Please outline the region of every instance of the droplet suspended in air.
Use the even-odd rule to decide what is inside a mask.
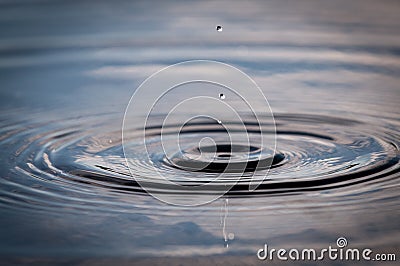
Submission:
[[[222,32],[223,27],[221,26],[223,25],[218,25],[217,24],[216,29],[218,32]]]
[[[219,96],[219,98],[223,100],[224,99],[227,97],[222,93],[220,93]]]

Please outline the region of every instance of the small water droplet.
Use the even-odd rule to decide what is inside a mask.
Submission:
[[[227,97],[222,93],[220,93],[219,96],[219,98],[223,100],[224,99]]]
[[[109,143],[112,143],[112,140],[110,138]]]
[[[221,26],[223,25],[218,25],[217,24],[216,29],[218,32],[222,32],[223,27]]]
[[[229,233],[228,235],[228,239],[231,240],[233,240],[235,236],[234,237],[234,233]]]

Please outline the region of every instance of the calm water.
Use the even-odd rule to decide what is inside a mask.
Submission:
[[[370,248],[377,252],[398,254],[400,243],[399,222],[400,132],[400,4],[395,1],[258,1],[244,3],[216,2],[187,3],[178,1],[148,4],[144,2],[92,3],[32,1],[20,2],[0,3],[0,162],[0,261],[6,264],[77,264],[82,265],[137,264],[258,264],[256,253],[265,243],[276,248],[325,248],[336,243],[337,237],[346,236],[350,247]],[[231,65],[249,75],[259,86],[270,103],[259,123],[246,113],[242,120],[250,137],[250,147],[244,143],[235,120],[196,119],[184,124],[188,115],[212,113],[219,108],[186,108],[174,115],[163,136],[166,147],[162,150],[160,133],[164,119],[175,103],[197,95],[209,95],[234,106],[237,102],[229,90],[208,84],[190,84],[166,96],[150,117],[146,130],[146,141],[150,146],[149,158],[141,145],[140,131],[135,123],[127,123],[127,133],[122,141],[122,124],[129,100],[136,88],[150,75],[171,64],[198,59],[218,61]],[[178,190],[165,184],[158,174],[165,176],[171,181],[191,185],[211,184],[199,194],[212,195],[228,186],[230,190],[224,197],[196,207],[183,207],[167,204],[152,197],[138,183],[145,182],[148,192],[168,195],[172,201],[189,202],[198,197],[184,187]],[[234,145],[227,145],[225,126],[237,134]],[[174,149],[174,136],[181,129],[181,150]],[[259,160],[272,168],[254,170],[254,162]],[[221,176],[228,160],[234,160],[235,166]],[[255,191],[248,191],[252,178],[260,184]],[[152,103],[144,96],[139,103],[147,106]],[[217,147],[208,139],[200,145],[205,136],[217,141]],[[261,138],[267,139],[267,145],[256,145]],[[220,73],[209,68],[210,76]],[[222,31],[216,31],[216,25],[223,25]],[[220,182],[210,182],[220,175]]]

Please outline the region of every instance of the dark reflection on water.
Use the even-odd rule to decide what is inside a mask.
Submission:
[[[90,258],[85,264],[110,263],[109,258],[119,258],[120,263],[222,263],[231,264],[256,263],[256,252],[265,243],[275,247],[325,248],[344,235],[352,246],[394,253],[399,249],[399,178],[400,22],[398,18],[400,4],[395,1],[277,1],[184,3],[159,1],[156,6],[144,2],[94,3],[32,1],[23,3],[13,2],[0,4],[0,109],[0,207],[0,255],[4,262],[29,264],[82,263],[79,259]],[[191,59],[219,60],[235,66],[247,73],[257,82],[269,100],[276,122],[278,159],[266,156],[268,160],[275,160],[267,178],[255,192],[249,192],[246,177],[227,194],[228,205],[224,198],[196,208],[180,208],[160,202],[145,193],[130,176],[123,157],[121,142],[121,127],[124,110],[133,91],[146,77],[167,65]],[[138,150],[135,173],[137,178],[150,178],[154,189],[171,193],[154,174],[153,166],[178,182],[209,182],[222,165],[214,165],[213,171],[188,171],[170,164],[161,153],[153,153],[155,165],[147,165]],[[189,140],[199,131],[218,135],[216,124],[201,123],[185,128],[185,137]],[[148,128],[155,142],[159,136],[159,123]],[[196,146],[190,146],[186,156],[196,156]],[[250,131],[257,128],[252,120],[245,122]],[[230,153],[220,147],[221,162]],[[261,179],[265,173],[261,168],[255,176]],[[215,25],[223,25],[223,32],[216,32]],[[224,181],[229,183],[234,171],[226,176]],[[136,139],[132,137],[131,147],[136,147]],[[177,129],[172,126],[166,129],[173,133]],[[234,233],[233,240],[226,236]],[[175,191],[177,197],[183,191]]]

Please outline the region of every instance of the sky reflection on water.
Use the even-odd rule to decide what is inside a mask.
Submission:
[[[371,132],[378,129],[382,132],[399,130],[400,73],[400,5],[397,1],[248,1],[244,2],[214,1],[189,2],[181,1],[160,1],[153,3],[142,1],[97,2],[7,1],[0,4],[0,103],[2,127],[15,123],[28,128],[26,121],[40,123],[53,120],[60,124],[74,116],[84,126],[86,114],[113,113],[109,128],[113,129],[112,137],[120,138],[120,127],[128,100],[135,89],[148,76],[168,65],[187,60],[204,59],[221,61],[237,67],[253,78],[267,96],[273,112],[280,116],[286,113],[325,115],[371,123]],[[224,254],[227,261],[234,265],[236,258],[256,257],[256,250],[266,242],[279,246],[325,247],[344,234],[354,246],[380,249],[388,252],[399,251],[399,218],[398,169],[393,178],[385,182],[374,181],[355,185],[352,192],[331,189],[300,194],[282,206],[281,195],[229,198],[227,231],[236,234],[229,247],[225,249],[220,221],[222,200],[192,209],[169,206],[145,195],[119,195],[115,207],[100,189],[93,188],[91,199],[98,207],[85,209],[85,202],[70,202],[67,194],[55,212],[50,192],[46,194],[46,187],[33,188],[43,192],[43,203],[29,209],[30,197],[11,184],[19,174],[8,149],[2,149],[0,155],[2,159],[0,197],[0,256],[12,262],[21,258],[47,258],[52,265],[59,260],[94,257],[92,264],[100,263],[103,257],[192,257]],[[223,32],[216,32],[215,25],[223,25]],[[12,193],[20,194],[23,200],[15,199]],[[215,257],[210,259],[213,264],[222,261]],[[394,135],[395,145],[399,144],[398,135]]]

